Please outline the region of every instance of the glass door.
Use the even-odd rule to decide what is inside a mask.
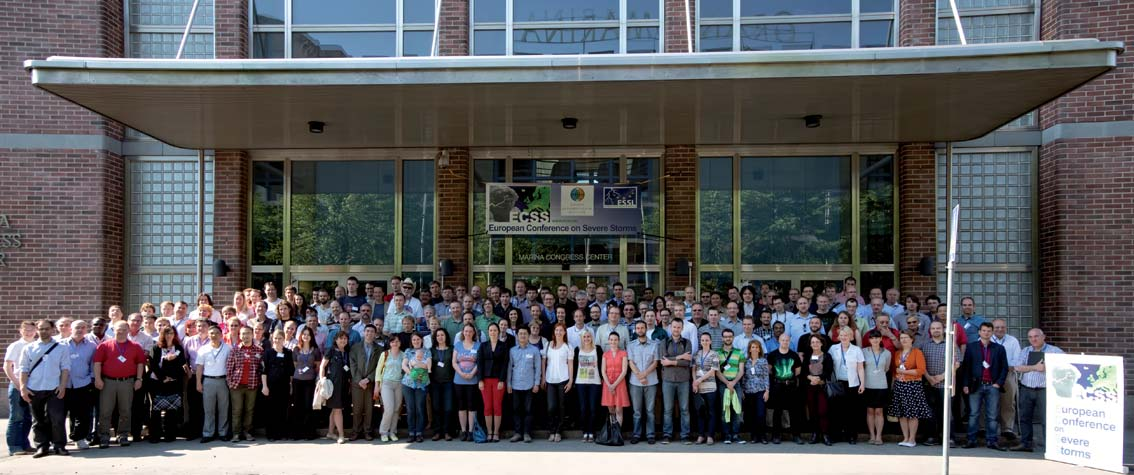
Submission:
[[[758,288],[764,284],[768,284],[770,288],[786,298],[792,288],[801,291],[804,286],[812,286],[816,295],[821,294],[825,285],[832,282],[841,292],[842,282],[846,275],[828,272],[799,272],[795,273],[777,272],[767,273],[743,273],[740,286],[751,284]]]

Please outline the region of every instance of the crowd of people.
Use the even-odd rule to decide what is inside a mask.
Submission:
[[[11,412],[6,441],[11,454],[67,454],[68,440],[80,449],[149,440],[254,441],[257,433],[269,440],[315,440],[324,428],[327,439],[422,443],[428,433],[433,441],[532,442],[536,429],[546,431],[548,442],[561,442],[567,429],[580,431],[582,443],[596,442],[596,434],[615,426],[629,435],[629,443],[739,444],[824,443],[882,443],[887,422],[902,434],[898,446],[934,445],[947,424],[962,446],[1031,452],[1035,447],[1034,424],[1042,424],[1044,409],[1044,354],[1062,350],[1045,342],[1043,330],[1030,328],[1025,346],[1009,334],[1006,319],[979,316],[973,298],[962,298],[954,320],[955,350],[947,362],[944,306],[937,296],[920,297],[874,288],[863,299],[853,277],[820,289],[807,286],[782,293],[765,285],[657,295],[648,287],[640,294],[619,284],[536,288],[519,279],[513,286],[445,286],[433,281],[425,289],[395,275],[388,288],[349,277],[345,287],[315,289],[309,297],[289,285],[281,298],[274,283],[234,293],[231,305],[219,305],[206,293],[194,302],[147,303],[127,316],[118,305],[91,321],[69,319],[25,321],[3,357]],[[941,413],[948,398],[956,419],[947,422]],[[954,391],[944,387],[945,372],[956,374]]]

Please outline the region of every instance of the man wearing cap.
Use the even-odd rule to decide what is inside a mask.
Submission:
[[[417,321],[423,317],[422,305],[420,300],[413,296],[414,294],[415,285],[411,278],[407,277],[401,281],[401,295],[405,296],[404,309],[413,315]],[[394,305],[390,305],[387,309],[385,321],[389,322],[391,317],[396,311]],[[400,322],[400,318],[395,319]]]

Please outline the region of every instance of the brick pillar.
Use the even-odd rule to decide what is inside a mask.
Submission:
[[[665,34],[664,45],[666,53],[684,53],[688,51],[688,37],[686,27],[685,0],[665,0],[663,13]],[[689,25],[692,30],[692,35],[694,44],[693,51],[696,51],[697,34],[696,29],[696,0],[689,0]]]
[[[898,46],[930,46],[935,45],[936,15],[936,0],[901,0],[899,10],[899,37]]]
[[[665,258],[663,264],[666,277],[666,290],[682,290],[690,281],[690,276],[677,276],[675,271],[678,260],[687,260],[693,263],[693,281],[695,286],[697,281],[696,274],[699,270],[696,253],[696,228],[697,158],[696,148],[691,145],[670,145],[665,148],[663,163],[665,214]]]
[[[469,47],[469,0],[442,0],[439,24],[438,50],[440,56],[466,56],[470,54]]]
[[[911,293],[923,297],[937,293],[936,276],[922,276],[917,266],[923,256],[936,256],[936,227],[935,208],[936,204],[935,165],[936,158],[933,144],[905,144],[899,147],[898,155],[899,205],[899,289],[904,293]]]
[[[471,160],[468,148],[447,148],[449,155],[449,165],[444,167],[438,166],[435,176],[435,185],[439,223],[437,231],[438,260],[449,259],[454,262],[454,275],[445,278],[446,285],[464,285],[468,283],[470,267],[469,244],[469,227],[468,202],[470,198],[469,177],[472,172]]]
[[[1123,336],[1131,331],[1134,312],[1125,298],[1134,287],[1134,278],[1129,264],[1134,258],[1134,207],[1134,136],[1124,124],[1134,120],[1134,58],[1129,54],[1119,54],[1116,69],[1040,108],[1041,125],[1050,132],[1051,140],[1041,148],[1039,170],[1040,325],[1048,335],[1048,340],[1067,351],[1126,356],[1126,385],[1128,398],[1134,395],[1134,359]],[[1067,0],[1046,0],[1042,9],[1042,40],[1093,38],[1106,41],[1134,42],[1134,23],[1118,19],[1134,17],[1134,3]],[[1076,131],[1077,137],[1063,138],[1056,126]],[[1113,130],[1101,128],[1109,122]]]
[[[215,0],[215,58],[220,59],[244,59],[250,57],[249,45],[248,18],[249,7],[248,0]]]
[[[216,301],[226,302],[233,293],[247,286],[250,273],[250,257],[248,253],[248,234],[250,179],[250,161],[248,153],[243,151],[217,151],[214,158],[214,189],[219,191],[214,194],[213,255],[215,259],[223,259],[231,269],[225,277],[213,277],[213,296]],[[211,268],[206,267],[206,272],[211,272]]]

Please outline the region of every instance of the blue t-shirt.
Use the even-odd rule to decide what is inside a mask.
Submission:
[[[479,372],[471,378],[462,378],[461,372],[467,373],[472,371],[477,368],[477,359],[479,346],[479,342],[473,342],[472,349],[465,349],[464,342],[458,342],[454,347],[454,357],[457,362],[457,367],[453,370],[460,370],[454,373],[454,384],[461,385],[474,385],[478,383],[480,379]],[[449,362],[444,363],[449,364]]]

